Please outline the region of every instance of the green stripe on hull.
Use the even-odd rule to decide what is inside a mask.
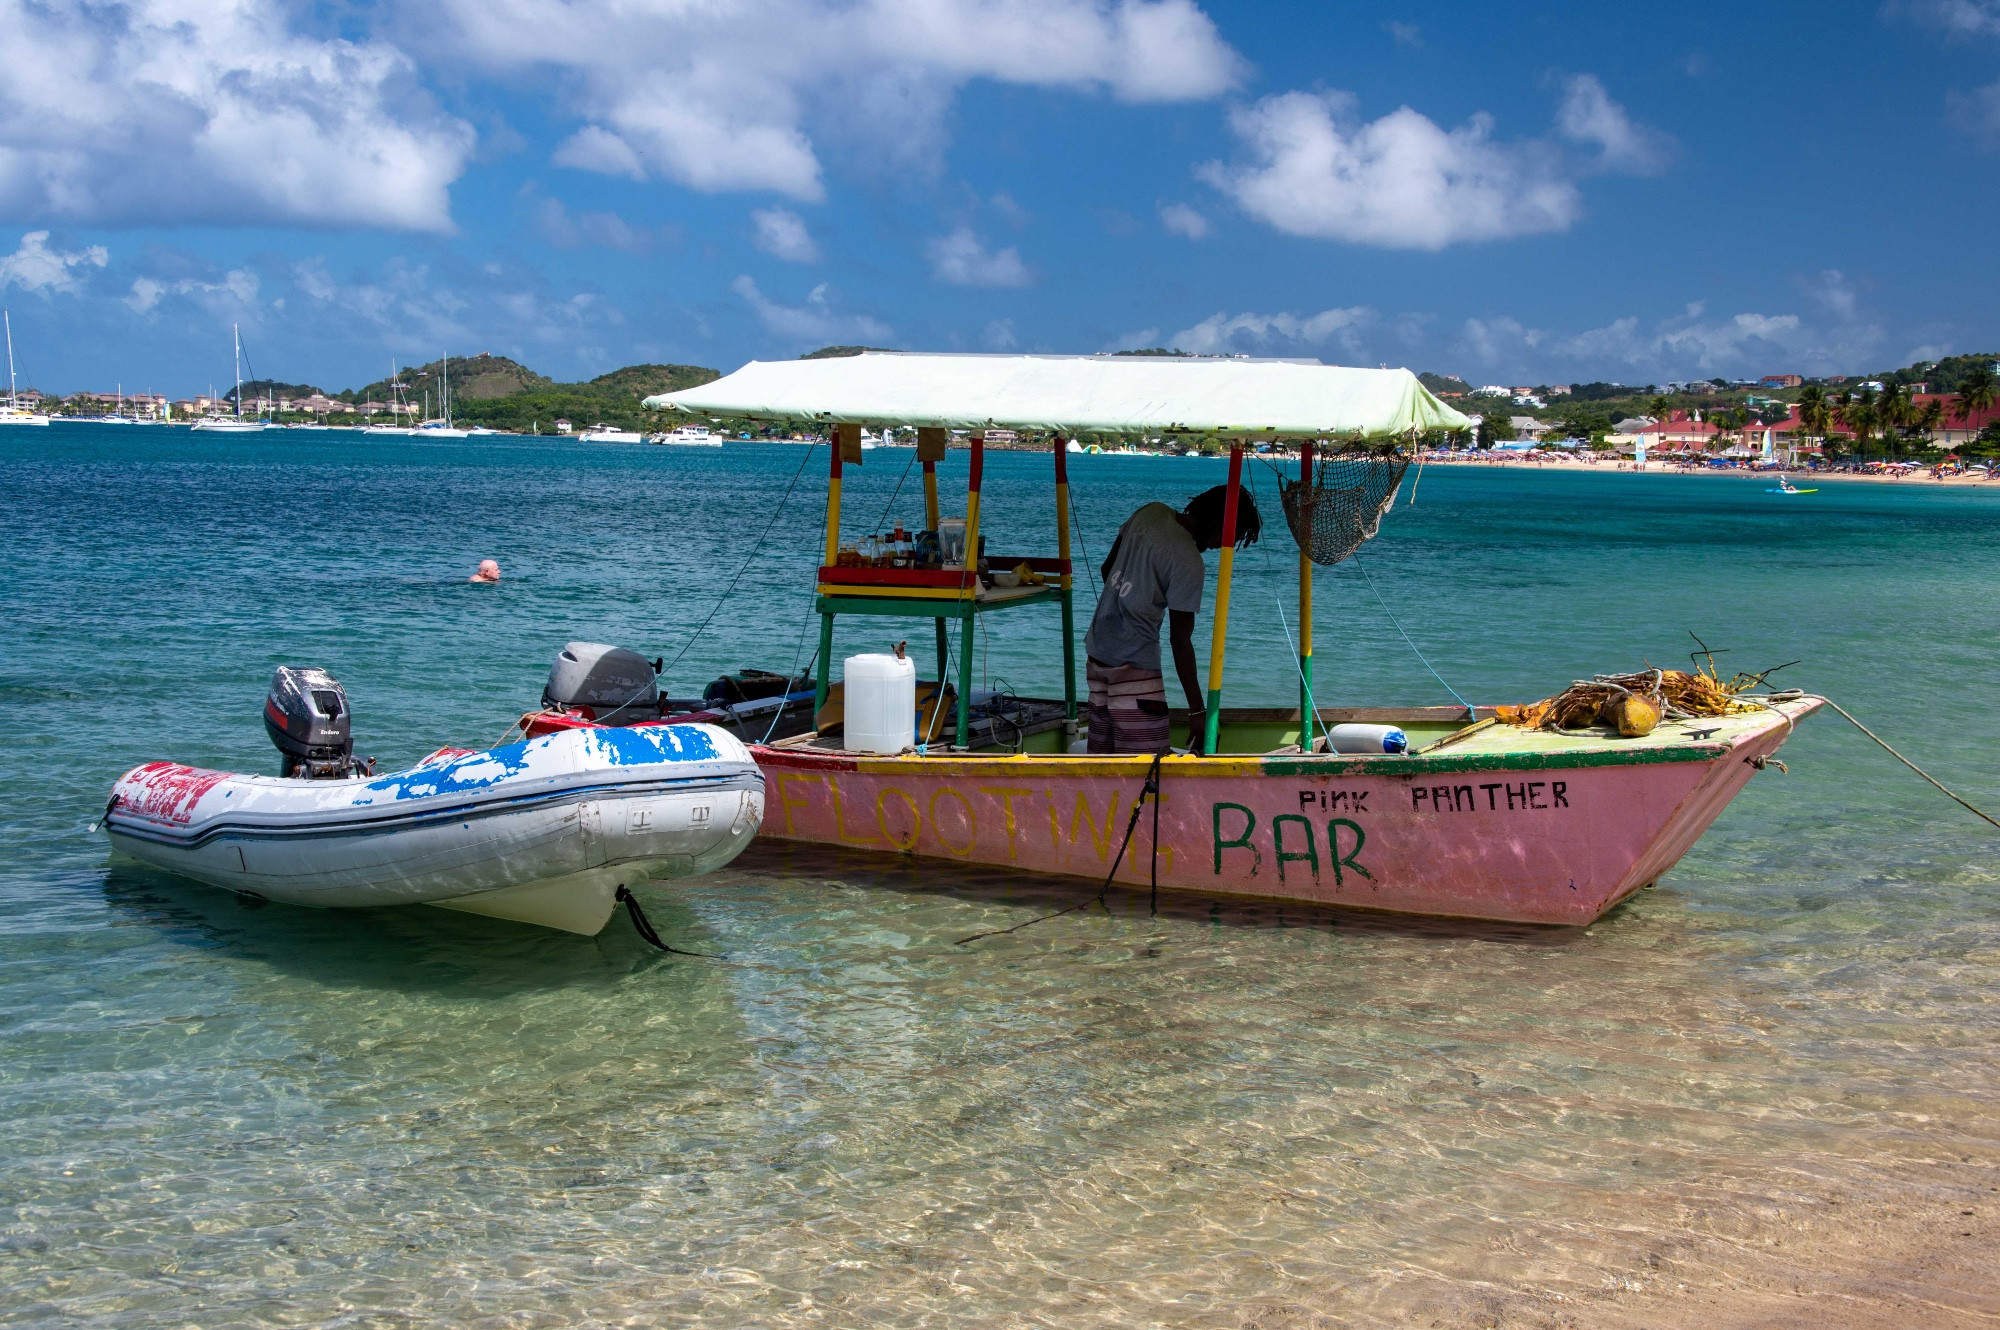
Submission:
[[[1393,775],[1431,776],[1460,772],[1533,771],[1713,761],[1728,751],[1724,744],[1698,744],[1621,749],[1595,749],[1572,752],[1526,752],[1421,756],[1389,755],[1376,756],[1332,755],[1264,757],[1261,761],[1264,776]]]

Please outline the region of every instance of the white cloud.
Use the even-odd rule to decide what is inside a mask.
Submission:
[[[1104,93],[1127,102],[1169,102],[1212,98],[1234,85],[1246,66],[1191,0],[653,0],[447,0],[435,19],[439,38],[459,60],[489,71],[550,70],[562,79],[568,110],[585,123],[558,152],[565,165],[641,178],[665,178],[703,191],[766,190],[810,202],[824,197],[818,136],[851,141],[865,160],[936,164],[954,92],[973,80]]]
[[[1664,135],[1633,123],[1622,106],[1611,99],[1598,78],[1587,74],[1570,77],[1556,123],[1559,133],[1572,142],[1595,145],[1600,151],[1600,168],[1645,175],[1663,170],[1670,156],[1671,143]]]
[[[1579,377],[1617,377],[1629,381],[1660,382],[1696,376],[1739,376],[1777,372],[1821,373],[1852,370],[1878,356],[1885,339],[1884,329],[1860,316],[1849,294],[1821,300],[1833,317],[1817,324],[1796,313],[1771,314],[1745,312],[1722,318],[1708,318],[1704,302],[1691,302],[1682,314],[1647,325],[1635,315],[1570,335],[1529,327],[1508,316],[1466,320],[1453,354],[1471,357],[1489,373],[1518,382],[1540,382]],[[1843,291],[1837,273],[1821,274],[1821,291]]]
[[[1959,127],[1979,137],[2000,141],[2000,82],[1975,89],[1971,93],[1951,92],[1947,94],[1947,102],[1953,119]]]
[[[759,249],[783,260],[801,263],[816,263],[822,258],[821,251],[802,218],[795,213],[783,208],[755,209],[751,214],[754,232],[754,242]]]
[[[260,289],[259,277],[250,269],[233,269],[210,282],[195,278],[164,279],[147,277],[136,278],[123,302],[137,314],[151,314],[168,297],[186,298],[208,311],[225,314],[254,311]]]
[[[2000,0],[1910,0],[1910,4],[1890,4],[1889,13],[1910,12],[1923,21],[1942,28],[1953,34],[1968,36],[2000,36]]]
[[[1383,27],[1391,36],[1396,45],[1413,49],[1421,49],[1424,45],[1420,25],[1392,20],[1384,23]]]
[[[389,44],[303,37],[289,30],[281,0],[132,0],[119,4],[42,5],[0,0],[0,50],[10,52],[0,90],[0,215],[117,225],[171,224],[368,226],[437,231],[450,230],[448,187],[465,165],[474,138],[469,126],[440,112],[417,84],[413,62]]]
[[[1580,198],[1556,154],[1539,144],[1506,145],[1492,140],[1493,119],[1482,113],[1450,132],[1407,106],[1366,124],[1354,122],[1351,95],[1292,92],[1273,96],[1231,114],[1231,126],[1256,158],[1253,165],[1232,167],[1212,162],[1197,169],[1199,176],[1234,199],[1245,212],[1290,235],[1432,251],[1454,244],[1568,229],[1580,211]]]
[[[939,280],[954,285],[982,287],[1021,287],[1031,284],[1032,275],[1013,246],[989,253],[970,227],[961,226],[946,236],[934,238],[926,245],[934,276]]]
[[[1232,316],[1220,312],[1167,340],[1171,348],[1199,354],[1245,353],[1285,347],[1316,348],[1332,343],[1351,353],[1360,349],[1360,330],[1374,320],[1374,311],[1364,307],[1330,309],[1310,315],[1244,313]]]
[[[1193,240],[1201,240],[1212,234],[1213,226],[1206,216],[1186,204],[1175,203],[1162,205],[1159,210],[1161,224],[1167,232]]]
[[[655,235],[647,229],[633,226],[615,212],[571,212],[557,199],[541,199],[535,206],[536,225],[545,240],[558,248],[571,250],[592,246],[636,254],[649,252],[657,241]]]
[[[981,340],[989,351],[1002,352],[1013,350],[1018,345],[1014,320],[1010,318],[989,321],[985,328]]]
[[[1847,320],[1854,318],[1857,308],[1857,293],[1840,270],[1825,270],[1803,283],[1811,295],[1838,319]]]
[[[34,231],[23,234],[19,247],[13,254],[0,258],[0,289],[12,285],[28,292],[70,292],[79,288],[79,270],[92,267],[104,268],[108,261],[108,251],[102,246],[89,246],[77,251],[51,250],[48,245],[49,231]]]
[[[824,282],[810,290],[804,306],[792,307],[778,304],[764,295],[751,277],[742,274],[731,287],[751,308],[768,331],[792,343],[845,344],[886,342],[894,336],[888,326],[869,316],[840,312],[833,307],[831,288]]]
[[[1229,123],[1253,159],[1244,166],[1210,162],[1197,168],[1197,175],[1232,198],[1245,212],[1287,234],[1400,248],[1436,250],[1453,244],[1567,230],[1582,212],[1577,177],[1592,170],[1658,170],[1670,145],[1664,137],[1633,124],[1595,78],[1584,75],[1571,79],[1556,127],[1562,139],[1596,148],[1595,160],[1583,163],[1552,140],[1496,141],[1492,117],[1482,112],[1449,132],[1407,105],[1369,123],[1357,120],[1352,94],[1294,92],[1275,95],[1233,112]]]

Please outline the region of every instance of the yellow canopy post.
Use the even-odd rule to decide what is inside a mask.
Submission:
[[[1232,440],[1230,452],[1209,668],[1205,739],[1201,748],[1204,753],[1213,754],[1218,746],[1221,696],[1237,525],[1242,459],[1241,440]]]
[[[1299,581],[1298,598],[1300,625],[1299,652],[1301,724],[1300,744],[1302,751],[1312,752],[1313,732],[1317,710],[1313,692],[1313,562],[1302,543],[1299,549]],[[1310,487],[1315,441],[1305,438],[1300,445],[1300,483]]]

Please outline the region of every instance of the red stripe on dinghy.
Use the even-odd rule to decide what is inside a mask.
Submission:
[[[167,762],[154,762],[137,767],[121,778],[114,790],[120,810],[142,816],[184,824],[191,822],[195,806],[205,794],[229,777],[230,773],[195,768]]]

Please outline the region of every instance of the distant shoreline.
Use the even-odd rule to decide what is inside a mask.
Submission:
[[[1922,470],[1900,475],[1884,475],[1841,472],[1818,472],[1799,467],[1755,471],[1741,468],[1685,468],[1649,462],[1642,473],[1649,475],[1688,475],[1763,481],[1770,484],[1781,474],[1808,488],[1825,483],[1859,483],[1913,487],[1946,487],[1987,489],[2000,493],[2000,480],[1970,475],[1935,477]],[[1569,471],[1615,474],[1642,474],[1635,463],[1586,461],[1579,459],[1520,459],[1469,460],[1464,458],[1436,459],[1427,457],[1419,460],[1427,466]]]

